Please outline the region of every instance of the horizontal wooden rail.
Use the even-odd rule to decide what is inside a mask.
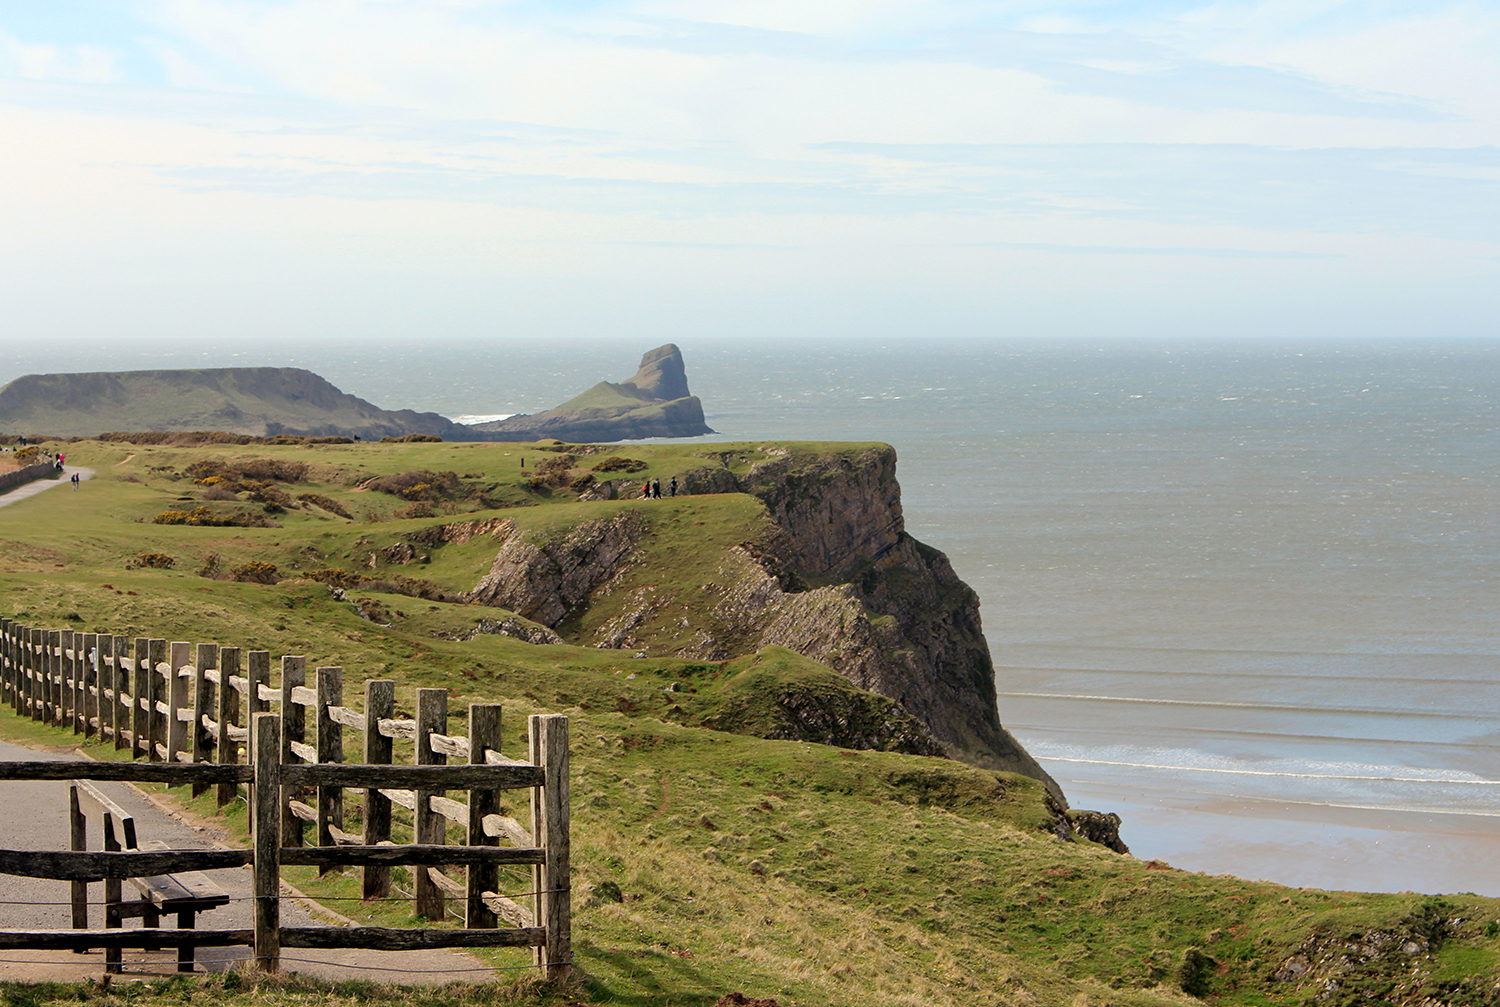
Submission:
[[[411,930],[370,927],[288,927],[281,929],[281,946],[287,948],[352,948],[382,950],[408,950],[477,947],[540,947],[547,938],[543,928],[422,930]]]
[[[125,879],[192,871],[238,868],[253,862],[253,853],[247,850],[196,850],[144,852],[101,852],[35,851],[0,849],[0,874],[60,880],[92,882],[108,878]]]
[[[335,867],[358,866],[437,866],[448,864],[535,865],[546,861],[545,850],[535,849],[422,844],[418,845],[368,845],[328,847],[282,847],[279,856],[282,864]]]
[[[247,783],[253,781],[253,766],[206,763],[183,765],[160,763],[49,762],[45,763],[0,762],[0,780],[72,780],[79,779],[101,781],[158,782],[180,785],[192,783]]]
[[[254,930],[245,929],[225,930],[140,928],[136,929],[52,929],[36,930],[0,929],[0,949],[69,950],[84,948],[132,948],[159,949],[164,947],[253,945]]]
[[[330,786],[373,788],[404,788],[433,790],[456,789],[518,789],[542,786],[545,782],[543,769],[530,765],[489,766],[485,765],[436,765],[410,766],[347,764],[303,765],[291,764],[280,766],[280,781],[283,785]]]

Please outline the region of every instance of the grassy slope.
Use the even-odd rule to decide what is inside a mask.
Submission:
[[[1299,1002],[1305,994],[1268,976],[1310,934],[1400,927],[1420,898],[1315,892],[1179,872],[1049,837],[1040,787],[1032,781],[937,760],[769,741],[683,725],[735,710],[748,726],[767,715],[755,699],[777,683],[828,684],[833,673],[771,652],[720,666],[569,646],[534,647],[500,635],[452,641],[489,611],[392,595],[381,598],[395,614],[389,627],[371,625],[317,582],[293,579],[271,587],[206,579],[192,572],[213,551],[231,565],[253,559],[274,562],[288,575],[331,565],[357,570],[370,552],[450,517],[390,520],[406,501],[350,488],[364,476],[415,469],[454,470],[513,506],[503,512],[535,537],[621,507],[643,507],[654,529],[633,577],[650,575],[682,605],[717,547],[755,537],[763,519],[757,502],[737,495],[656,502],[578,504],[525,490],[522,479],[546,453],[513,445],[343,445],[312,447],[145,448],[82,442],[68,446],[69,458],[100,473],[77,494],[63,487],[0,511],[0,612],[34,625],[218,642],[344,666],[348,678],[395,676],[405,702],[413,685],[450,687],[454,712],[471,699],[505,701],[511,738],[528,712],[565,712],[573,719],[577,956],[592,980],[581,996],[599,1003],[710,1004],[732,988],[801,1005],[1042,1003],[1179,1001],[1182,956],[1195,947],[1215,958],[1203,991],[1225,1003]],[[338,498],[357,520],[304,509],[278,516],[281,528],[192,528],[148,523],[161,510],[200,503],[181,467],[209,455],[295,458],[313,463],[310,483],[289,489]],[[1500,914],[1494,901],[1467,896],[1452,899],[1466,923],[1429,966],[1448,978],[1494,973],[1500,939],[1484,936],[1480,924]],[[494,542],[484,538],[433,550],[429,564],[398,568],[455,590],[468,589],[488,567]],[[610,449],[648,461],[647,479],[706,464],[695,446],[661,445]],[[139,551],[163,551],[178,560],[173,570],[125,569]],[[352,879],[296,880],[329,897],[349,896]],[[755,447],[722,450],[737,469],[764,457]],[[623,903],[588,897],[604,880],[620,885]],[[46,990],[7,991],[6,1000],[48,998]],[[320,990],[286,997],[327,1001],[337,996]],[[32,728],[0,713],[4,730]]]

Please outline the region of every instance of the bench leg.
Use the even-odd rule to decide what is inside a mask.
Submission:
[[[178,946],[177,965],[177,971],[191,973],[195,968],[195,946],[187,944]],[[192,910],[184,910],[177,913],[179,930],[188,930],[195,929],[195,922],[196,912]]]

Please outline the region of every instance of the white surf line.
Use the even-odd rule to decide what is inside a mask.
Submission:
[[[1500,780],[1468,779],[1455,779],[1439,777],[1414,777],[1284,772],[1261,770],[1217,768],[1068,757],[1036,756],[1037,761],[1122,767],[1127,768],[1146,768],[1169,771],[1299,779],[1437,784],[1457,786],[1500,786]]]
[[[997,692],[997,697],[1126,703],[1161,705],[1325,714],[1373,715],[1472,720],[1495,720],[1500,718],[1495,715],[1464,712],[1445,712],[1352,707],[1342,708],[1316,707],[1288,704],[1231,702],[1200,700],[1162,699],[1079,694],[1060,694],[1029,692]]]

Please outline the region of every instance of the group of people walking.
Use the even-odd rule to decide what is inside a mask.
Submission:
[[[662,487],[659,479],[652,479],[643,483],[640,496],[644,499],[662,499]],[[670,497],[676,497],[678,490],[678,482],[674,475],[669,481],[668,492]]]

